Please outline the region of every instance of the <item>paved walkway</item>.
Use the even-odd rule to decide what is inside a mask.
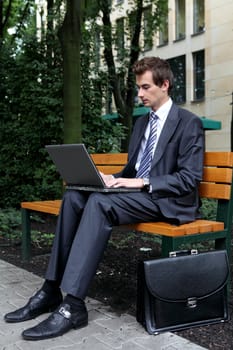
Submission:
[[[89,312],[89,326],[78,330],[72,330],[63,336],[53,339],[33,342],[31,341],[24,341],[21,337],[21,332],[25,329],[37,324],[38,320],[42,320],[47,316],[43,315],[34,320],[16,324],[11,324],[4,322],[3,317],[4,314],[24,305],[30,296],[41,286],[42,280],[41,278],[31,273],[0,260],[0,350],[56,350],[123,350],[203,350],[204,348],[192,343],[187,340],[172,333],[166,333],[155,336],[150,335],[136,322],[135,318],[127,314],[123,314],[119,315],[115,313],[108,307],[93,299],[87,299],[87,305]]]

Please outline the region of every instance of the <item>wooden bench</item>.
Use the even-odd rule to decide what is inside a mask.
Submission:
[[[162,256],[168,256],[169,251],[178,250],[181,245],[187,243],[191,244],[204,241],[214,241],[216,249],[227,249],[230,260],[231,252],[231,235],[233,204],[232,179],[233,157],[233,152],[206,152],[205,155],[203,180],[200,185],[199,193],[201,198],[217,199],[217,207],[216,220],[212,221],[208,220],[199,220],[186,224],[176,226],[163,222],[140,223],[128,225],[129,229],[140,231],[161,236],[162,240]],[[33,211],[58,215],[61,203],[61,200],[21,202],[22,214],[22,256],[24,260],[28,260],[30,256],[31,237],[30,230],[30,213]],[[121,170],[127,160],[127,153],[119,153],[117,154],[93,154],[92,157],[99,170],[107,174],[115,173]]]

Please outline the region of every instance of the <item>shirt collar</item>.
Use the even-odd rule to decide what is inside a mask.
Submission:
[[[171,98],[169,97],[168,101],[167,101],[155,112],[158,118],[158,119],[162,120],[166,119],[171,108],[172,104],[173,103]]]

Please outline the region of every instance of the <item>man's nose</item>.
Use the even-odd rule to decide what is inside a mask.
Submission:
[[[142,88],[138,88],[138,97],[142,97],[143,95]]]

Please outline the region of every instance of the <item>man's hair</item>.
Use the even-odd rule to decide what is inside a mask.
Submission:
[[[145,57],[135,62],[133,66],[133,72],[137,75],[141,75],[145,73],[147,71],[151,71],[152,73],[154,83],[158,86],[161,87],[165,80],[168,80],[169,84],[168,95],[171,91],[173,87],[173,80],[174,78],[173,73],[168,62],[165,60],[158,57]]]

